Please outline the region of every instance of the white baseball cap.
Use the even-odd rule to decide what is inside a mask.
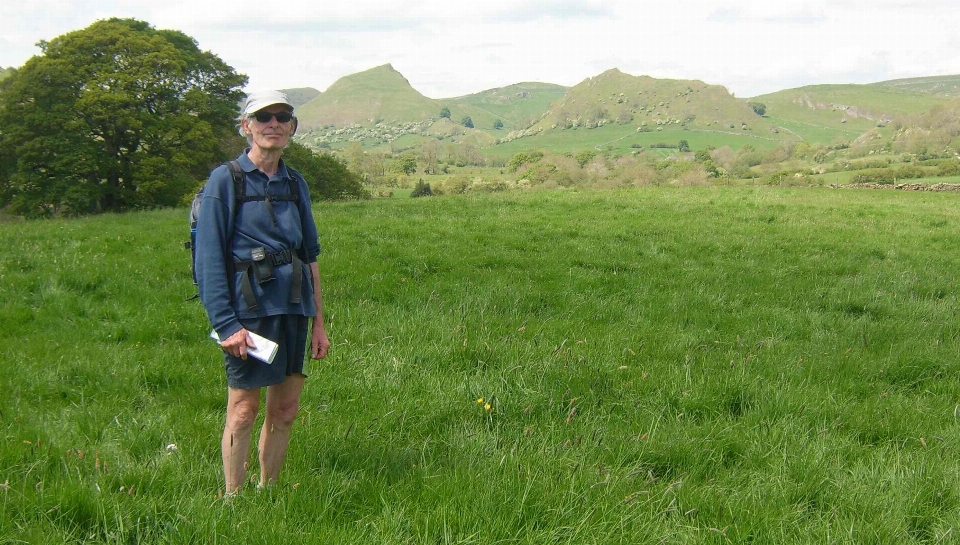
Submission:
[[[251,116],[258,111],[272,105],[281,104],[289,107],[291,111],[295,108],[283,92],[271,90],[267,91],[255,92],[249,95],[244,103],[242,113],[242,117],[247,117]]]

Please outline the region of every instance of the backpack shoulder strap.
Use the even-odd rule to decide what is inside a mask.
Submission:
[[[300,182],[305,180],[300,172],[288,166],[287,169],[291,180],[290,187],[291,195],[294,201],[299,202],[301,196],[300,193]]]
[[[290,186],[291,196],[293,201],[299,203],[300,197],[299,184],[299,180],[296,176],[291,178]]]
[[[234,185],[236,202],[239,204],[246,200],[246,193],[245,174],[238,161],[232,160],[226,163],[228,167]]]

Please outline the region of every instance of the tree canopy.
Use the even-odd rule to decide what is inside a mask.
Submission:
[[[246,79],[212,53],[200,51],[195,40],[179,31],[154,29],[147,22],[116,18],[97,22],[88,27],[38,44],[43,51],[0,82],[0,205],[10,204],[14,212],[33,217],[57,214],[75,214],[174,205],[221,160],[234,137],[234,118]]]
[[[393,168],[396,172],[408,175],[415,173],[417,168],[417,161],[415,157],[409,156],[404,156],[395,160]]]
[[[760,116],[764,116],[766,112],[766,105],[762,103],[758,102],[748,102],[748,106],[750,106],[755,113]]]
[[[347,166],[331,156],[323,153],[316,153],[296,142],[291,142],[284,150],[283,157],[285,162],[302,174],[308,185],[312,199],[340,200],[344,199],[369,198],[369,194],[363,186],[362,181],[358,175],[348,170]]]

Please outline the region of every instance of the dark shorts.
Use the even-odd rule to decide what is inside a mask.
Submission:
[[[242,389],[251,389],[260,388],[284,382],[289,375],[303,374],[304,361],[310,318],[299,315],[277,315],[251,319],[241,319],[240,323],[246,329],[278,343],[278,351],[272,364],[268,364],[250,356],[246,360],[224,353],[228,387]]]

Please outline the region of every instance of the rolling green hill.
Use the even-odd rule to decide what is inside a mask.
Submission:
[[[388,64],[339,79],[327,90],[297,110],[302,132],[299,137],[305,144],[317,147],[341,148],[351,142],[359,142],[368,147],[382,146],[403,138],[416,145],[427,139],[439,138],[470,139],[484,146],[493,144],[496,140],[493,124],[499,118],[508,128],[540,114],[565,88],[551,84],[525,83],[458,98],[437,100],[426,97],[413,88],[404,76]],[[466,117],[473,119],[476,129],[466,127],[460,122]],[[452,111],[449,119],[439,117],[444,106]]]
[[[538,122],[526,129],[512,131],[503,138],[500,145],[508,148],[544,146],[551,149],[577,149],[594,148],[619,142],[634,140],[648,142],[656,140],[656,133],[672,133],[669,140],[687,139],[679,131],[690,131],[720,134],[739,140],[746,136],[776,141],[783,138],[769,121],[755,114],[751,108],[731,95],[724,87],[693,80],[658,79],[647,76],[632,76],[614,68],[574,86],[560,99],[554,102]],[[616,138],[595,138],[594,130]],[[634,139],[629,136],[653,132],[645,138]],[[513,143],[519,139],[525,139],[520,144]]]
[[[357,124],[371,126],[381,122],[394,124],[420,122],[438,117],[442,106],[436,101],[424,96],[413,88],[407,79],[390,65],[386,64],[366,71],[340,78],[325,91],[298,109],[298,118],[303,129],[319,128],[329,126],[343,127]]]
[[[766,115],[771,122],[810,142],[828,143],[834,140],[850,140],[879,125],[885,125],[898,116],[923,114],[948,98],[914,90],[919,83],[899,86],[881,84],[859,85],[816,85],[781,91],[749,99],[766,105]]]
[[[721,128],[741,130],[745,125],[748,131],[770,127],[749,108],[736,99],[722,86],[711,85],[695,80],[656,79],[649,76],[633,76],[612,68],[597,76],[587,79],[570,89],[566,96],[553,106],[536,128],[551,129],[591,128],[611,123],[652,127],[674,125]]]

